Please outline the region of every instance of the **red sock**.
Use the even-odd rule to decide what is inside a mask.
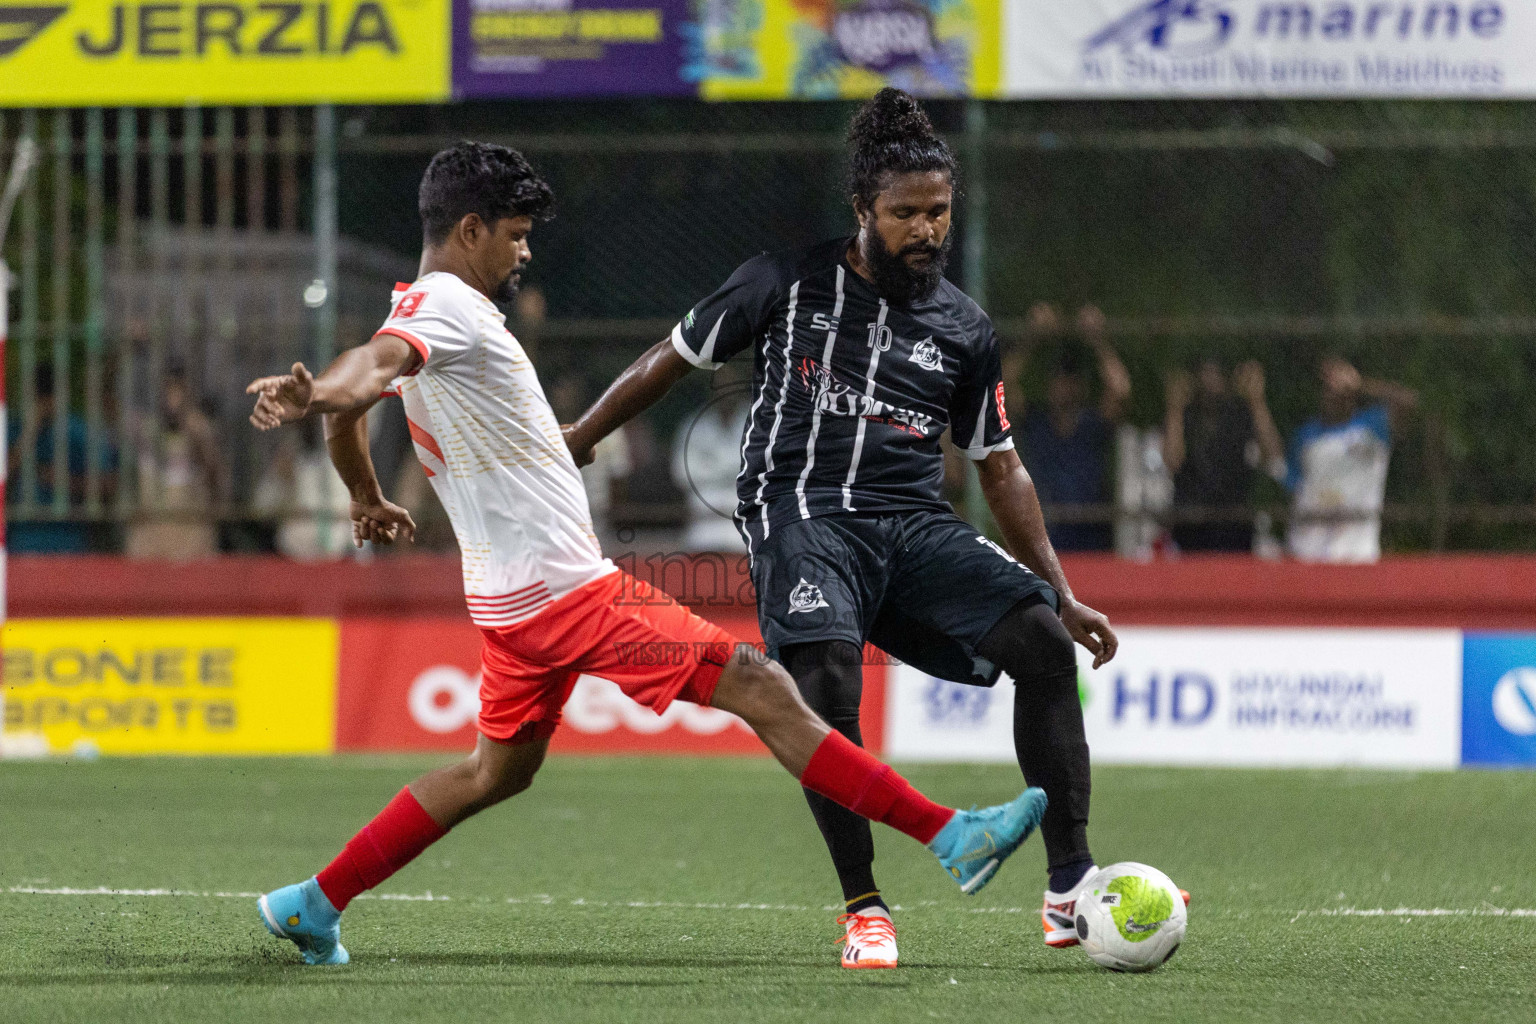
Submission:
[[[352,899],[362,892],[378,885],[407,864],[447,832],[423,808],[408,788],[403,788],[381,812],[348,842],[341,853],[316,876],[319,886],[336,909],[343,910]]]
[[[818,746],[800,780],[802,785],[871,820],[886,824],[927,845],[949,821],[956,811],[931,802],[893,769],[854,744],[841,734],[833,730]]]

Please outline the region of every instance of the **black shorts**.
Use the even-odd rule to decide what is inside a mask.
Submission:
[[[842,639],[861,647],[867,642],[943,678],[970,682],[976,675],[995,677],[995,671],[977,658],[977,646],[996,623],[1016,604],[1035,596],[1059,608],[1055,590],[952,512],[924,511],[837,514],[791,522],[772,530],[753,555],[752,571],[762,635],[772,658],[786,645]]]

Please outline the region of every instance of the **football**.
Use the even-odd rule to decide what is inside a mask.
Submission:
[[[1178,888],[1166,874],[1148,865],[1134,862],[1120,862],[1101,869],[1092,876],[1076,904],[1077,925],[1081,947],[1096,964],[1119,972],[1145,972],[1162,965],[1176,952],[1185,935],[1188,911]]]

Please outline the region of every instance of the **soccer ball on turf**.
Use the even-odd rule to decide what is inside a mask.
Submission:
[[[1184,938],[1187,922],[1187,910],[1178,888],[1164,873],[1146,864],[1122,861],[1099,870],[1090,878],[1076,902],[1077,926],[1081,947],[1093,961],[1108,969],[1124,972],[1146,972],[1169,960]]]

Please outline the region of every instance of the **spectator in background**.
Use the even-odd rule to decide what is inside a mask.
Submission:
[[[1279,479],[1285,472],[1283,444],[1266,402],[1264,370],[1257,361],[1244,362],[1233,371],[1230,388],[1223,368],[1215,358],[1205,358],[1195,376],[1178,369],[1167,378],[1163,460],[1174,479],[1174,541],[1184,551],[1251,551],[1254,533],[1250,501],[1255,474],[1260,467]]]
[[[1131,391],[1131,377],[1106,337],[1104,315],[1094,306],[1080,308],[1075,327],[1097,364],[1102,389],[1097,406],[1090,405],[1088,373],[1081,349],[1068,343],[1048,378],[1045,406],[1029,408],[1014,427],[1017,443],[1042,505],[1047,506],[1048,535],[1057,551],[1110,550],[1113,544],[1113,530],[1106,514],[1105,522],[1053,522],[1049,505],[1107,506],[1113,501],[1109,477],[1116,424],[1122,419]],[[1039,302],[1030,312],[1031,333],[1039,335],[1060,333],[1063,319],[1053,306]]]
[[[169,363],[163,371],[158,408],[139,423],[138,451],[139,511],[127,534],[126,552],[130,557],[181,560],[210,556],[218,551],[216,511],[227,495],[228,473],[221,457],[211,419],[196,403],[183,367]]]
[[[749,410],[750,383],[741,379],[731,363],[713,373],[711,398],[697,416],[684,422],[674,436],[672,478],[687,499],[688,519],[683,540],[683,550],[693,552],[746,553],[746,548],[733,519],[737,501],[736,481],[741,469],[741,448]]]
[[[1306,561],[1349,563],[1372,562],[1380,558],[1381,519],[1393,433],[1418,406],[1419,394],[1405,385],[1363,377],[1355,367],[1337,356],[1324,359],[1319,369],[1322,388],[1319,415],[1302,425],[1293,435],[1287,465],[1286,483],[1293,496],[1289,543],[1293,556]]]
[[[55,419],[57,411],[53,366],[45,364],[37,368],[32,384],[33,400],[26,423],[21,423],[13,412],[8,427],[12,441],[7,456],[12,501],[20,497],[19,478],[23,461],[30,458],[36,467],[36,500],[43,517],[49,517],[58,484],[55,473]],[[43,553],[77,553],[90,550],[89,531],[82,522],[31,521],[12,523],[7,539],[8,550]],[[69,410],[66,421],[64,486],[71,510],[77,511],[86,498],[88,469],[90,461],[89,429],[85,418]],[[119,452],[109,427],[104,423],[96,462],[103,501],[115,494]]]
[[[339,557],[353,550],[349,493],[331,464],[317,416],[300,420],[297,431],[285,432],[276,455],[270,462],[256,488],[252,502],[257,513],[279,518],[276,540],[277,551],[288,557],[304,561]]]

